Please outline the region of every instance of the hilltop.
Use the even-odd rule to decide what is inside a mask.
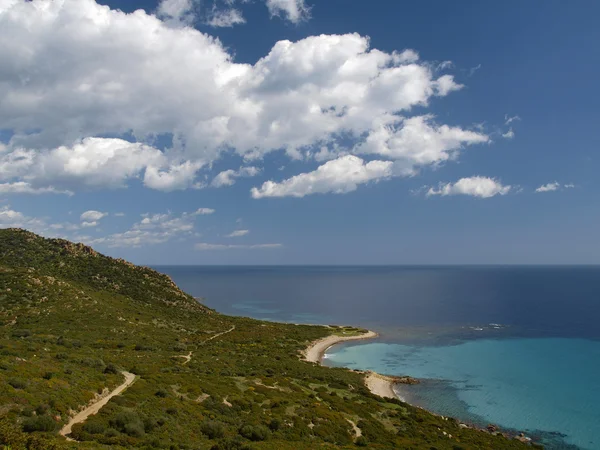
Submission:
[[[333,333],[358,333],[357,329],[280,324],[222,315],[204,306],[176,286],[170,278],[151,269],[101,255],[89,247],[63,240],[43,238],[22,229],[0,230],[0,444],[9,445],[12,450],[132,448],[199,449],[296,449],[368,447],[372,448],[451,449],[519,449],[525,444],[460,426],[455,420],[439,417],[395,399],[385,399],[371,394],[364,384],[364,374],[344,369],[327,368],[300,360],[300,353],[309,343]],[[110,399],[98,413],[73,426],[69,442],[58,433],[74,414],[129,380],[126,390]]]

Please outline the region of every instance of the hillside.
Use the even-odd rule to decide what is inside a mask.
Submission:
[[[224,316],[203,306],[181,290],[164,274],[99,254],[88,247],[62,240],[45,239],[24,230],[0,230],[0,443],[14,450],[29,449],[111,448],[220,449],[298,449],[367,447],[371,448],[452,449],[514,449],[526,447],[519,442],[458,426],[455,420],[438,417],[396,400],[390,401],[373,395],[364,387],[363,374],[343,369],[332,369],[301,361],[298,354],[308,343],[332,333],[332,328],[281,324]],[[82,423],[73,426],[70,442],[57,433],[77,411],[124,383],[123,371],[136,375],[135,382]]]

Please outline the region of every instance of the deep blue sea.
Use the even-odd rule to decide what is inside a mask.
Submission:
[[[257,267],[171,266],[156,268],[170,275],[179,286],[219,312],[276,321],[322,324],[347,324],[361,326],[380,332],[380,339],[333,347],[326,355],[325,364],[372,370],[385,374],[408,375],[424,380],[419,386],[398,386],[396,393],[410,403],[478,425],[493,423],[506,429],[525,432],[552,449],[600,449],[600,267],[335,267],[323,266]]]

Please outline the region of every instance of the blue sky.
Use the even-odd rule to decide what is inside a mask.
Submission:
[[[45,235],[82,241],[107,254],[145,264],[600,264],[598,161],[600,30],[596,25],[600,4],[593,2],[502,2],[254,0],[197,1],[0,0],[0,227],[20,226]]]

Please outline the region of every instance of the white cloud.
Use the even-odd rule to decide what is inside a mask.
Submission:
[[[515,135],[515,134],[512,128],[510,128],[507,132],[502,134],[502,137],[506,139],[513,139]]]
[[[247,230],[236,230],[234,231],[225,237],[231,237],[229,238],[236,237],[241,237],[247,235],[251,231]]]
[[[296,42],[278,41],[267,55],[253,64],[235,63],[230,52],[217,40],[190,27],[175,27],[141,10],[129,15],[88,0],[33,1],[5,0],[0,3],[0,71],[4,77],[0,89],[0,127],[14,133],[0,159],[0,181],[28,182],[35,188],[52,186],[58,189],[121,187],[141,177],[147,187],[166,190],[194,187],[194,168],[209,164],[231,149],[243,157],[260,157],[283,148],[289,155],[303,155],[315,146],[328,148],[375,133],[382,126],[392,127],[395,134],[402,114],[417,106],[426,107],[433,96],[443,96],[461,87],[449,74],[436,78],[432,65],[419,60],[416,51],[386,52],[371,48],[368,38],[356,34],[311,36]],[[303,1],[269,0],[268,7],[296,22],[306,16],[307,8]],[[163,0],[158,9],[159,17],[181,18],[196,7],[190,1]],[[173,134],[173,149],[162,152],[150,145],[94,136],[119,136],[130,132],[139,142],[154,143],[157,136]]]
[[[505,114],[505,125],[509,125],[513,122],[518,121],[522,120],[521,119],[518,115],[512,116],[507,115],[509,114]]]
[[[433,123],[433,116],[426,115],[413,117],[404,120],[396,119],[392,122],[384,123],[374,128],[368,135],[365,141],[354,148],[354,153],[369,154],[375,154],[399,161],[406,167],[407,171],[411,171],[413,166],[436,164],[456,157],[459,150],[465,146],[470,145],[489,142],[489,137],[484,134],[445,125],[440,126]]]
[[[570,189],[575,187],[575,185],[571,183],[562,185],[558,182],[551,182],[553,183],[548,183],[544,185],[539,186],[535,191],[537,193],[551,192],[560,190],[564,188],[565,189]]]
[[[113,214],[115,217],[123,217],[127,214],[121,212],[118,212]]]
[[[39,232],[45,228],[45,225],[44,221],[36,218],[29,217],[18,211],[13,210],[9,205],[0,206],[0,228],[24,228],[35,232]]]
[[[439,189],[430,188],[427,192],[427,196],[438,195],[444,196],[453,195],[468,195],[483,198],[487,198],[499,195],[506,195],[510,190],[512,186],[504,186],[498,181],[489,177],[473,176],[475,177],[463,178],[455,183],[440,184]]]
[[[303,0],[266,0],[266,4],[269,11],[272,16],[278,16],[283,15],[288,20],[294,23],[298,23],[309,18],[310,16],[310,8],[308,8]]]
[[[39,151],[21,148],[0,157],[0,180],[23,179],[34,188],[44,187],[49,184],[62,187],[80,186],[117,188],[125,186],[127,180],[137,177],[143,169],[150,165],[163,166],[167,160],[160,150],[138,143],[132,143],[120,139],[86,138],[70,146],[61,146],[55,149]]]
[[[14,134],[0,155],[0,183],[28,183],[32,190],[74,191],[87,188],[118,188],[140,179],[148,188],[166,191],[203,187],[196,179],[198,172],[231,150],[247,160],[264,157],[269,152],[284,150],[291,158],[304,159],[311,154],[319,161],[342,159],[347,153],[379,155],[395,161],[393,170],[403,174],[412,173],[414,166],[436,164],[455,157],[462,147],[490,141],[487,135],[433,122],[432,116],[403,117],[416,107],[426,108],[431,98],[445,96],[463,87],[450,75],[437,76],[435,65],[421,61],[416,51],[386,52],[371,48],[368,38],[357,34],[312,36],[295,42],[281,40],[264,57],[252,64],[235,63],[231,52],[216,39],[193,28],[174,25],[190,23],[198,6],[193,0],[162,0],[154,16],[141,10],[128,14],[88,0],[32,0],[0,0],[0,99],[0,128],[9,130]],[[271,14],[280,15],[296,23],[308,17],[309,9],[303,0],[265,0]],[[213,179],[212,186],[232,185],[238,176],[254,176],[245,168],[224,170]],[[348,176],[341,174],[339,181],[330,180],[331,192],[348,192],[364,181],[348,184]],[[163,152],[151,145],[161,136],[173,136],[172,147]],[[137,143],[110,137],[125,134],[135,137]],[[388,166],[388,161],[371,161],[369,168]],[[301,181],[311,174],[299,174]]]
[[[312,172],[300,174],[279,183],[267,181],[259,188],[252,188],[251,193],[253,198],[294,196],[292,197],[303,197],[311,194],[332,192],[338,194],[354,191],[358,185],[391,177],[393,163],[389,161],[372,161],[367,163],[357,156],[347,155],[325,163]]]
[[[244,177],[251,177],[255,176],[259,174],[261,170],[259,168],[252,166],[242,167],[237,170],[238,171],[231,169],[220,172],[212,181],[211,184],[212,187],[217,187],[230,186],[235,184],[235,178]]]
[[[98,222],[96,221],[89,222],[85,221],[81,223],[81,227],[85,228],[92,227],[96,227],[98,224]]]
[[[479,65],[473,67],[469,69],[468,75],[469,77],[473,76],[476,72],[482,68],[482,66],[481,64],[477,64]]]
[[[163,171],[156,167],[152,166],[147,166],[144,177],[144,185],[150,188],[167,192],[177,190],[182,190],[193,186],[197,171],[204,165],[200,162],[195,162],[187,161],[180,164],[171,165],[167,170]]]
[[[98,221],[104,217],[105,217],[109,214],[102,212],[93,210],[89,210],[81,214],[80,219],[85,222],[94,222]]]
[[[192,214],[197,215],[209,215],[214,213],[215,211],[214,209],[210,208],[199,208]]]
[[[250,245],[234,244],[220,244],[200,243],[195,244],[195,249],[200,251],[217,250],[239,250],[268,249],[276,249],[281,248],[284,246],[278,243],[270,244],[254,244]]]
[[[232,8],[225,10],[219,10],[213,9],[207,21],[207,24],[214,27],[231,27],[238,24],[242,24],[246,22],[246,21],[241,12],[236,9]]]
[[[53,187],[33,187],[30,183],[24,182],[16,182],[12,183],[0,183],[0,194],[60,194],[73,195],[73,192],[65,190],[58,190]]]
[[[195,17],[193,10],[193,4],[192,0],[161,0],[157,9],[157,16],[164,19],[167,23],[184,25],[192,23]]]

